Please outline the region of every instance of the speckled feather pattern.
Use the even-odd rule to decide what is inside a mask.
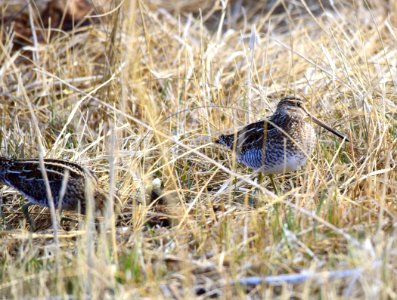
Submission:
[[[217,143],[224,145],[235,152],[239,162],[253,169],[261,171],[266,174],[275,174],[289,172],[295,170],[305,164],[308,156],[314,148],[316,138],[314,130],[310,123],[305,121],[306,114],[299,107],[288,107],[288,99],[297,99],[295,98],[285,98],[286,105],[280,102],[276,111],[269,119],[256,122],[246,126],[235,134],[225,135],[221,135],[217,141]]]
[[[61,160],[49,159],[45,159],[44,164],[54,202],[55,208],[59,208],[61,199],[62,210],[77,211],[85,213],[86,206],[85,195],[87,181],[94,186],[94,200],[97,208],[102,209],[106,197],[96,189],[97,181],[96,177],[88,170],[77,164]],[[31,203],[47,207],[49,207],[49,203],[47,195],[46,187],[39,161],[38,159],[16,160],[0,158],[0,182],[9,186],[17,190],[25,196]],[[61,192],[65,181],[66,189],[64,187],[64,193]]]

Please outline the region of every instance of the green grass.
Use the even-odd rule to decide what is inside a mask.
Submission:
[[[397,154],[397,98],[395,91],[396,65],[396,21],[393,16],[397,11],[392,2],[380,1],[369,8],[365,1],[336,1],[337,11],[317,9],[308,14],[303,1],[285,11],[271,13],[260,3],[244,1],[245,14],[240,10],[233,13],[233,1],[223,12],[221,5],[213,11],[199,1],[177,1],[127,2],[97,24],[53,35],[50,40],[24,49],[11,49],[16,37],[3,27],[0,55],[0,121],[1,155],[14,158],[37,157],[43,144],[45,157],[72,160],[93,168],[105,190],[113,192],[118,204],[116,220],[103,220],[96,230],[85,221],[63,223],[58,233],[59,245],[55,245],[48,210],[36,207],[38,232],[29,234],[20,210],[21,196],[7,187],[1,188],[2,206],[0,257],[0,298],[88,296],[95,298],[208,298],[212,296],[228,299],[232,297],[326,299],[349,298],[396,298],[396,216],[397,174],[395,166]],[[207,143],[218,134],[271,114],[280,96],[291,94],[305,96],[312,113],[348,136],[352,143],[344,143],[324,130],[317,128],[318,142],[307,164],[295,173],[275,177],[278,195],[267,193],[273,189],[267,177],[255,184],[250,170],[237,164],[225,149]],[[316,278],[297,284],[242,286],[237,280],[249,276],[272,276],[310,271],[318,273],[360,268],[359,278],[327,279]],[[163,196],[153,204],[152,191],[160,180]],[[257,40],[253,54],[249,43],[255,33]],[[0,12],[6,9],[6,4],[0,4]],[[33,57],[31,47],[38,49]]]

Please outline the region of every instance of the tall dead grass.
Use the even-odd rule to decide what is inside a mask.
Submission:
[[[37,157],[39,140],[47,157],[67,159],[92,167],[117,204],[115,221],[107,219],[97,226],[85,221],[63,224],[58,234],[59,248],[54,247],[53,232],[48,228],[49,214],[47,209],[35,208],[38,223],[44,229],[32,234],[27,231],[19,209],[24,198],[9,188],[2,188],[0,295],[4,298],[56,297],[133,298],[253,297],[396,298],[396,209],[397,180],[395,161],[397,156],[396,39],[395,7],[383,0],[369,7],[365,1],[339,2],[325,8],[301,1],[279,8],[270,2],[265,6],[251,2],[217,2],[200,10],[202,1],[189,1],[189,8],[184,9],[183,1],[177,3],[178,11],[167,9],[168,2],[116,2],[101,23],[67,32],[53,32],[46,42],[32,40],[32,44],[15,51],[13,31],[2,28],[3,40],[0,46],[0,93],[1,155],[12,157]],[[290,94],[305,96],[312,113],[349,136],[352,142],[347,144],[319,129],[316,149],[305,167],[291,174],[275,177],[279,194],[275,195],[266,179],[260,185],[250,170],[236,164],[230,153],[207,142],[218,134],[271,114],[279,97]],[[288,281],[249,285],[244,279],[311,272],[315,275],[298,284]],[[347,277],[329,276],[323,272],[354,270]],[[29,104],[32,108],[40,130],[35,132]]]

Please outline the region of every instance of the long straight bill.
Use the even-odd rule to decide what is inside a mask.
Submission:
[[[326,129],[342,139],[344,139],[348,142],[350,142],[350,141],[346,136],[335,130],[318,119],[313,116],[308,112],[306,110],[306,112],[308,115],[313,121],[313,122],[322,127]]]

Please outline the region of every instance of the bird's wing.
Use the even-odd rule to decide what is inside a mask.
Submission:
[[[268,119],[264,119],[247,125],[240,130],[236,134],[222,135],[218,139],[217,143],[222,144],[232,149],[234,145],[237,136],[237,147],[240,151],[244,151],[245,148],[262,148],[264,141],[265,137],[270,134],[277,129]]]
[[[43,181],[43,174],[38,160],[19,160],[10,163],[4,177],[7,180],[15,183],[18,181]],[[44,165],[49,182],[62,182],[66,173],[66,169],[60,166],[52,164],[45,163]]]

